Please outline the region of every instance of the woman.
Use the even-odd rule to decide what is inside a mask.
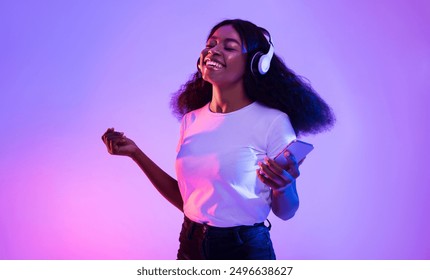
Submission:
[[[299,205],[295,181],[299,174],[298,164],[293,155],[287,151],[284,155],[287,161],[286,166],[280,166],[272,160],[296,135],[320,132],[331,127],[335,120],[329,106],[315,93],[313,89],[287,68],[278,56],[273,53],[274,48],[268,32],[248,21],[236,19],[223,21],[212,28],[197,64],[198,70],[172,99],[173,110],[181,120],[181,130],[176,163],[177,180],[168,175],[147,157],[133,141],[112,129],[108,129],[102,138],[111,154],[129,156],[137,163],[160,193],[171,203],[185,213],[180,238],[180,246],[177,259],[276,259],[269,233],[270,227],[264,224],[270,211],[283,220],[293,217]]]

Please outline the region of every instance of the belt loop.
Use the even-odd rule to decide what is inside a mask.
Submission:
[[[267,227],[270,232],[272,226],[269,219],[266,219],[269,225]]]

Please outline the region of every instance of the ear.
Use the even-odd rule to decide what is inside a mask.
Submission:
[[[201,73],[202,69],[201,71],[200,58],[200,56],[197,61],[197,68],[200,73]]]

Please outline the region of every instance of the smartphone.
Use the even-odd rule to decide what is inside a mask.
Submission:
[[[274,159],[276,163],[280,164],[281,166],[286,164],[287,163],[286,159],[284,155],[285,151],[287,150],[293,154],[296,159],[297,162],[299,162],[305,158],[313,149],[314,148],[312,144],[299,140],[295,139],[287,145],[287,147],[280,152]]]

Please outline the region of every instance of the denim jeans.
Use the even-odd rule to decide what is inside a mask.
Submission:
[[[182,227],[179,239],[180,245],[177,256],[178,260],[256,260],[272,260],[276,259],[269,232],[270,228],[265,226],[264,223],[256,224],[252,226],[239,226],[226,228],[222,228],[196,223],[185,217]]]

